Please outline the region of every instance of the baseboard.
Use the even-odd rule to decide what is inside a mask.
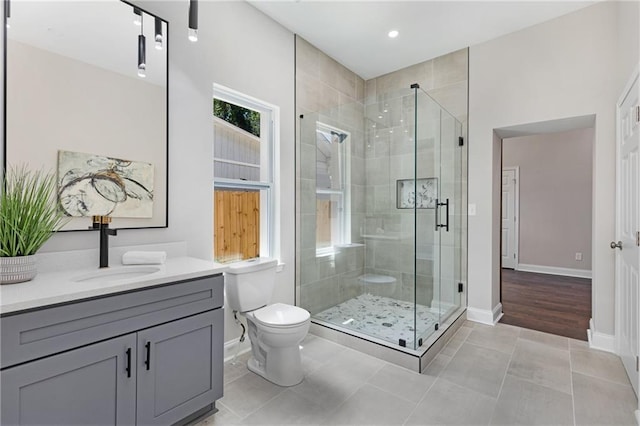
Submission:
[[[590,349],[591,348],[613,353],[616,354],[616,344],[615,337],[616,336],[597,332],[594,325],[593,319],[590,319],[589,323],[589,327],[591,327],[587,330],[589,345]]]
[[[239,337],[224,343],[224,362],[226,362],[233,358],[236,354],[236,349],[238,355],[242,354],[251,350],[250,342],[248,336],[245,336],[245,340],[241,343],[239,341]]]
[[[489,325],[496,325],[503,316],[501,303],[498,303],[493,309],[492,311],[479,309],[470,307],[467,307],[467,320],[484,324]]]
[[[592,270],[586,270],[567,268],[547,266],[537,265],[523,264],[519,264],[515,267],[517,271],[529,272],[547,274],[592,279]]]

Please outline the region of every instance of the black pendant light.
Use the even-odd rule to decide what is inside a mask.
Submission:
[[[189,24],[188,37],[190,41],[195,42],[198,40],[198,0],[189,0],[189,20],[188,18]]]
[[[161,50],[162,50],[163,46],[163,38],[162,25],[162,21],[157,17],[155,17],[155,45],[156,49]]]
[[[143,30],[143,21],[141,18],[141,31],[138,37],[138,76],[142,78],[146,77],[146,41]]]

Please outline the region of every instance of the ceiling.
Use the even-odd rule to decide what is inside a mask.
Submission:
[[[366,80],[457,50],[483,42],[563,15],[596,3],[591,1],[387,1],[291,0],[287,1],[248,0],[251,4],[282,25],[305,39]],[[393,40],[386,34],[391,30],[399,30],[399,36]]]

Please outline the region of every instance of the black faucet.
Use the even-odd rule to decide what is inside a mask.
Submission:
[[[111,217],[107,216],[93,216],[93,226],[89,229],[99,230],[100,234],[100,268],[105,268],[109,267],[109,251],[108,236],[117,236],[117,230],[108,228],[111,221]]]

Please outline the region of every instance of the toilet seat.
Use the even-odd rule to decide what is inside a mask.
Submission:
[[[294,306],[281,303],[276,303],[256,310],[251,313],[256,322],[266,327],[275,328],[287,328],[296,327],[303,323],[307,322],[310,318],[310,314],[307,310]]]

